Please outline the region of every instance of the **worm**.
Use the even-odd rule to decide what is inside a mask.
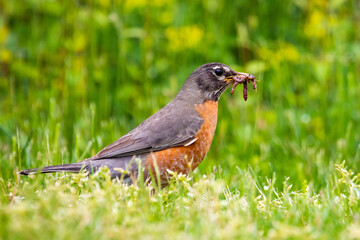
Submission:
[[[243,97],[245,101],[246,101],[248,97],[247,90],[247,83],[252,83],[253,89],[256,90],[257,88],[256,81],[254,76],[250,74],[247,74],[247,76],[239,75],[233,77],[234,83],[231,90],[231,96],[235,91],[235,89],[238,84],[243,84]]]
[[[247,83],[246,80],[243,84],[243,97],[246,102],[247,100],[247,95],[248,97],[247,92]]]

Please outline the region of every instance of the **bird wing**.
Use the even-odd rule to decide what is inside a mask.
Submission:
[[[136,128],[113,143],[101,150],[98,154],[91,158],[91,160],[129,156],[137,155],[151,152],[160,151],[169,148],[179,146],[188,145],[195,141],[196,141],[195,136],[201,127],[203,120],[194,108],[187,108],[178,104],[174,104],[170,103],[142,123]]]

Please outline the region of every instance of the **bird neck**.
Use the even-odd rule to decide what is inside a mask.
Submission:
[[[224,89],[218,92],[207,92],[198,88],[199,87],[195,85],[197,84],[191,84],[188,82],[186,82],[177,95],[174,100],[176,101],[180,101],[188,103],[192,105],[196,104],[200,104],[208,100],[218,102],[219,99]]]
[[[192,105],[199,104],[203,103],[204,102],[208,99],[207,98],[197,90],[190,90],[188,89],[185,91],[182,89],[175,98],[174,101],[178,101],[185,102]]]

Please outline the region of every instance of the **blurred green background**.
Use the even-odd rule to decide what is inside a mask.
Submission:
[[[223,1],[128,0],[120,1],[102,0],[86,1],[20,0],[12,1],[0,0],[0,178],[7,180],[15,179],[15,172],[20,169],[55,164],[74,162],[90,156],[129,131],[166,104],[175,96],[189,74],[200,65],[210,62],[222,62],[236,70],[253,74],[260,80],[257,93],[250,89],[248,102],[243,102],[240,87],[232,97],[227,91],[220,100],[218,126],[210,152],[195,173],[195,177],[212,172],[215,166],[219,177],[232,187],[237,186],[239,169],[251,168],[258,176],[271,177],[274,173],[280,181],[289,176],[299,188],[305,182],[311,182],[315,188],[325,186],[328,174],[335,164],[344,161],[355,171],[360,171],[360,2],[355,0],[323,0]]]

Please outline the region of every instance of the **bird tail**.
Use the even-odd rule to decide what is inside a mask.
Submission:
[[[79,163],[65,164],[62,165],[48,166],[41,168],[36,168],[24,170],[18,172],[19,175],[26,175],[40,173],[44,173],[63,172],[68,172],[77,173],[81,171],[84,167],[84,163],[80,162]]]

